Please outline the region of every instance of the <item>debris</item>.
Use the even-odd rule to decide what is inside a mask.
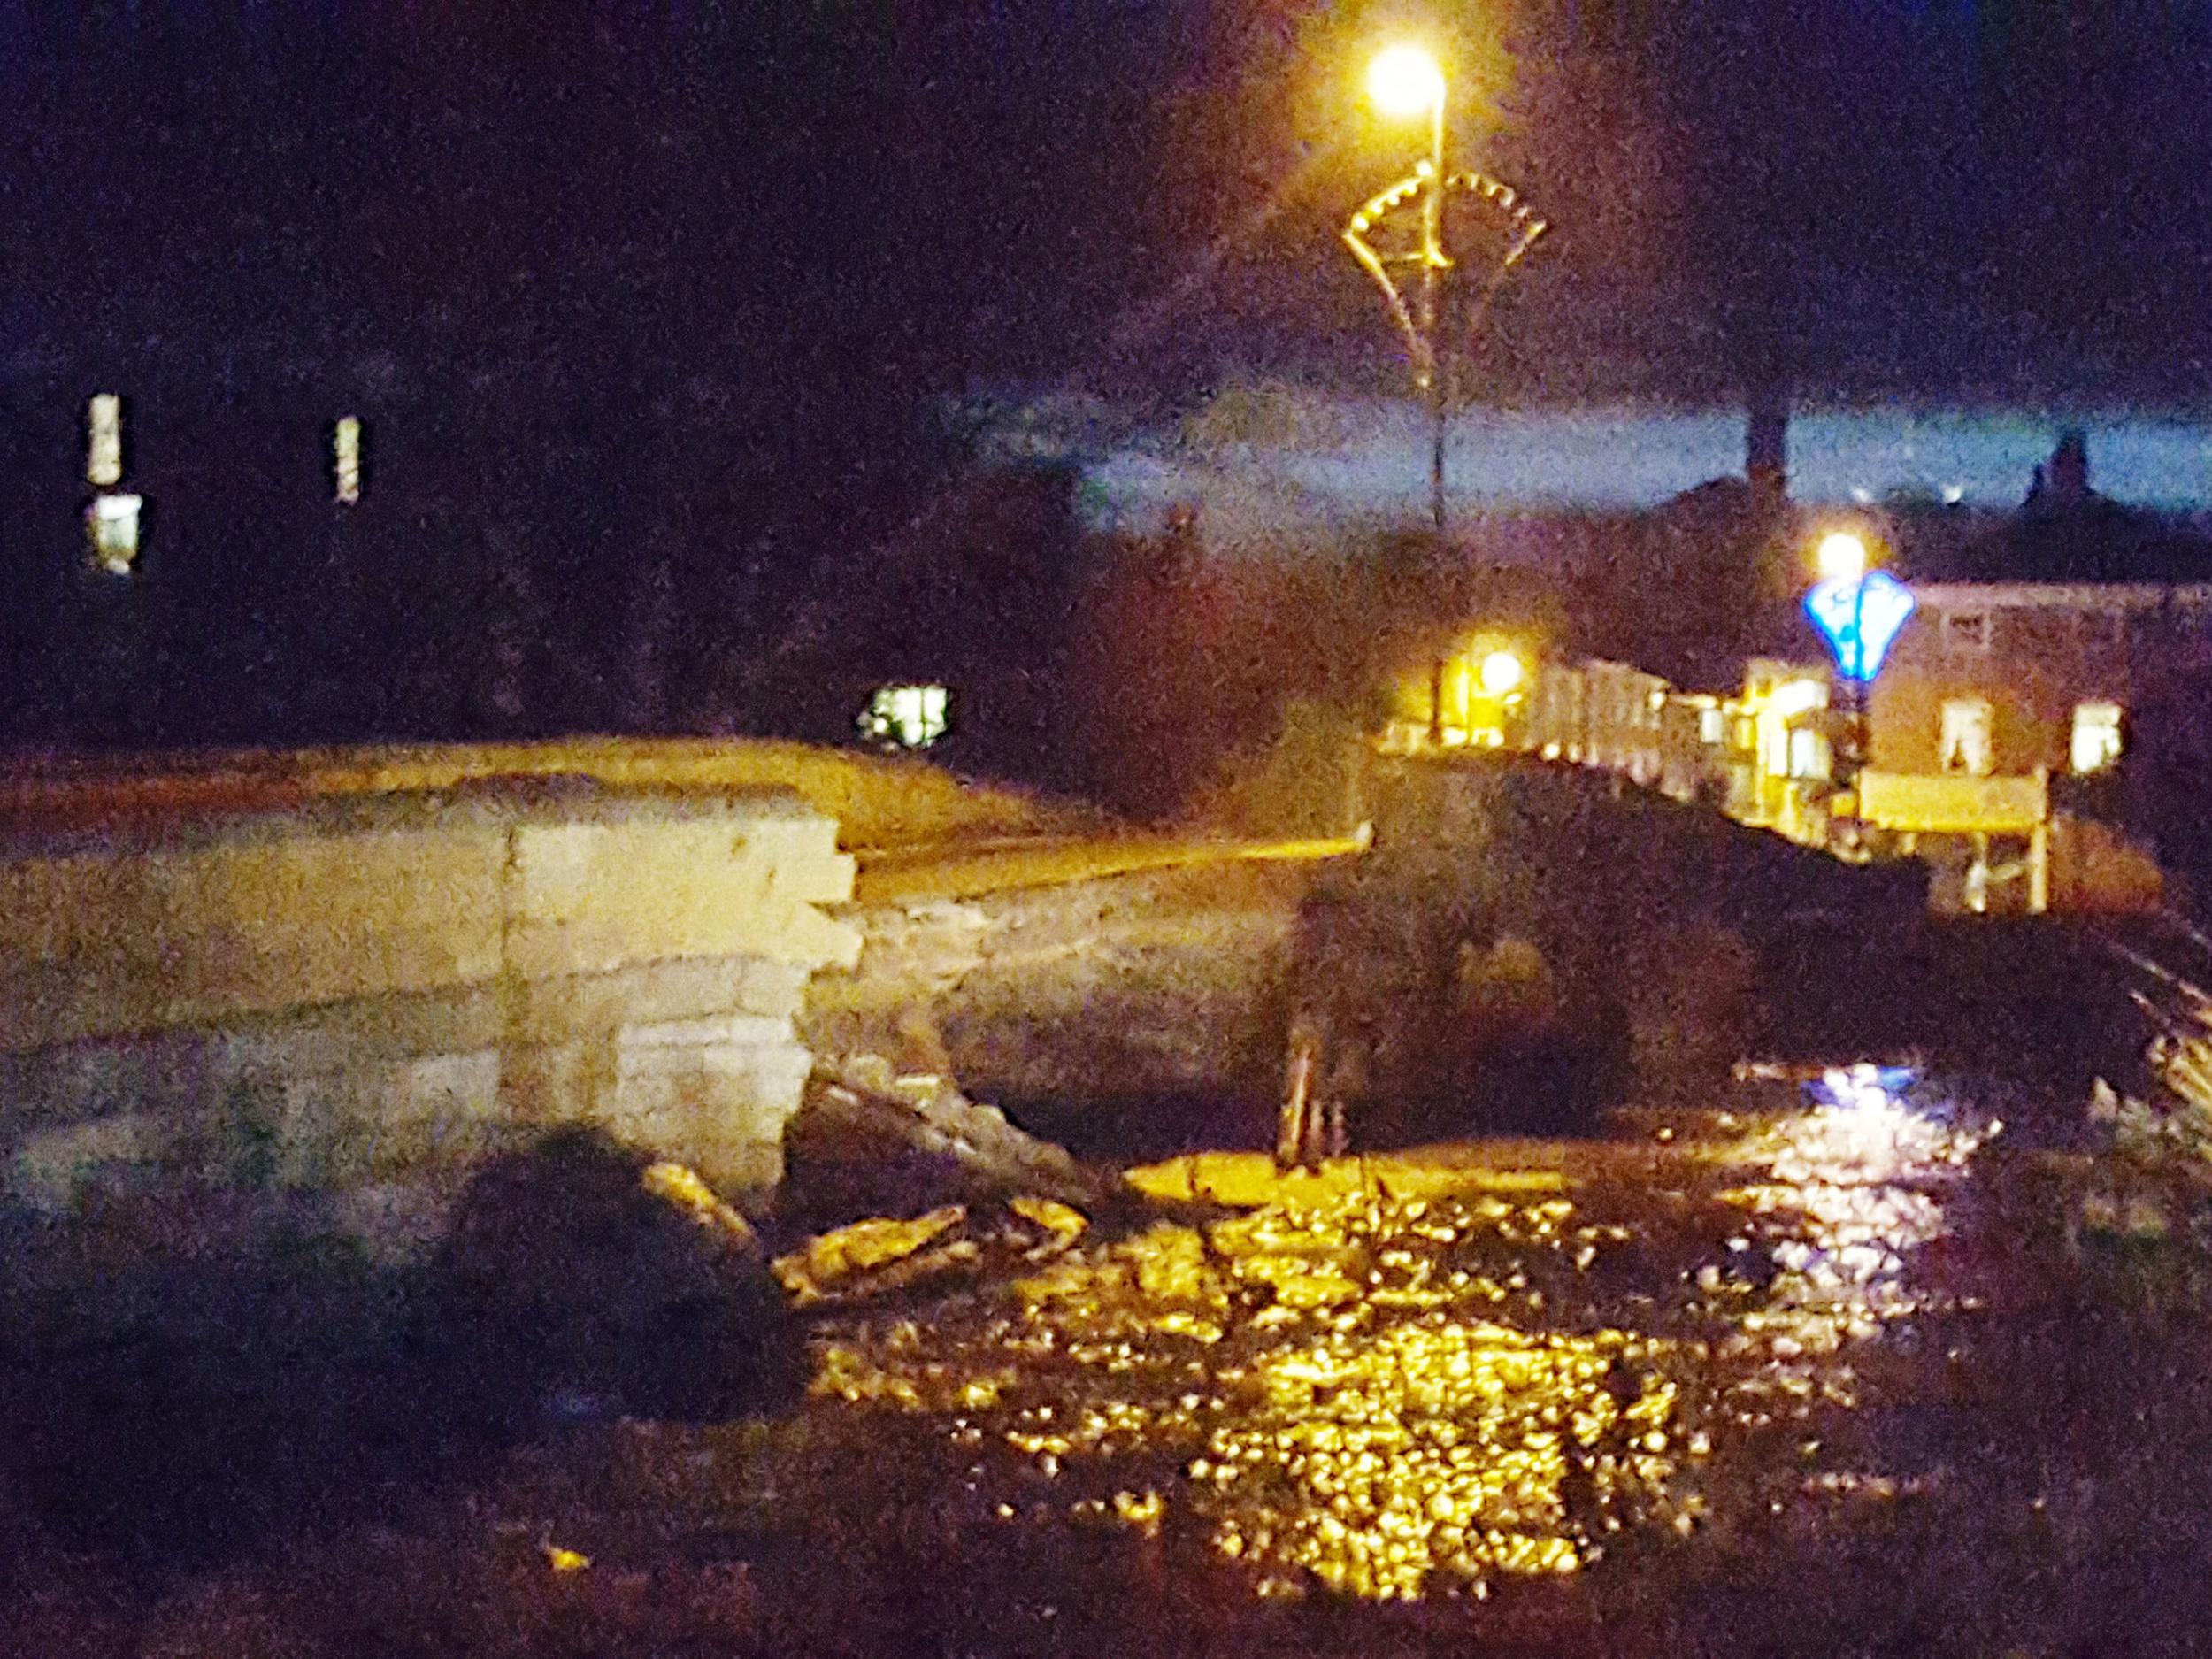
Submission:
[[[647,1194],[660,1199],[707,1231],[723,1235],[733,1245],[749,1251],[758,1248],[752,1228],[736,1210],[722,1202],[697,1172],[680,1164],[662,1160],[648,1165],[641,1173],[639,1185]]]
[[[891,1264],[905,1263],[964,1223],[967,1211],[961,1206],[951,1204],[910,1219],[872,1218],[833,1230],[811,1239],[803,1250],[776,1259],[770,1267],[777,1281],[803,1306],[824,1301]],[[965,1260],[978,1254],[971,1244]]]
[[[1009,1202],[1005,1225],[982,1233],[964,1206],[948,1205],[910,1219],[873,1217],[828,1231],[771,1264],[771,1272],[799,1307],[856,1300],[901,1289],[955,1269],[981,1269],[992,1252],[1002,1262],[1036,1263],[1068,1251],[1087,1232],[1090,1224],[1083,1212],[1053,1200],[1020,1195]]]
[[[860,1214],[931,1199],[982,1204],[1018,1195],[1045,1198],[1089,1213],[1111,1196],[1111,1181],[1086,1169],[1062,1148],[1017,1129],[997,1109],[970,1101],[949,1078],[934,1073],[897,1075],[881,1056],[863,1054],[818,1063],[800,1112],[787,1131],[786,1146],[794,1208],[804,1213],[810,1207]]]
[[[1071,1248],[1088,1228],[1088,1218],[1079,1210],[1054,1200],[1022,1195],[1010,1200],[1009,1210],[1018,1217],[1042,1230],[1045,1237],[1027,1252],[1027,1259],[1037,1260]]]

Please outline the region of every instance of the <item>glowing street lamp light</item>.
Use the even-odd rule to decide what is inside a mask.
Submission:
[[[1822,538],[1816,550],[1816,567],[1822,579],[1855,581],[1865,572],[1869,563],[1867,548],[1863,539],[1855,532],[1843,530],[1830,533]]]
[[[1511,650],[1497,649],[1483,657],[1478,670],[1478,682],[1484,695],[1494,699],[1502,699],[1509,695],[1522,686],[1526,672],[1519,657]]]
[[[1895,638],[1916,607],[1907,587],[1882,571],[1869,569],[1870,551],[1862,536],[1840,530],[1825,536],[1816,549],[1816,560],[1823,578],[1804,596],[1805,613],[1828,645],[1836,664],[1838,677],[1848,697],[1848,742],[1839,782],[1847,782],[1855,795],[1867,753],[1869,691]]]
[[[1402,118],[1442,110],[1446,88],[1443,72],[1434,58],[1425,48],[1404,42],[1386,49],[1375,57],[1369,69],[1368,86],[1371,97],[1385,113]]]

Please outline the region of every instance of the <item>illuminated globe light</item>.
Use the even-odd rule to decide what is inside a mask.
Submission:
[[[1479,683],[1483,693],[1494,698],[1503,698],[1520,687],[1525,677],[1525,671],[1519,658],[1512,652],[1502,649],[1489,653],[1482,659],[1478,671]]]
[[[1846,530],[1826,534],[1818,544],[1816,554],[1816,567],[1822,579],[1853,581],[1864,572],[1868,563],[1868,552],[1863,540],[1856,534]]]
[[[1916,609],[1916,602],[1904,585],[1878,570],[1858,579],[1830,578],[1814,587],[1803,600],[1806,614],[1830,645],[1840,676],[1862,683],[1874,680],[1894,638]]]
[[[1402,117],[1428,112],[1442,104],[1445,88],[1444,75],[1435,58],[1424,49],[1409,43],[1386,49],[1371,61],[1368,76],[1368,90],[1375,104],[1386,114]]]

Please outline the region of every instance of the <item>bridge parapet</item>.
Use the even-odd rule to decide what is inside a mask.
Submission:
[[[480,1158],[556,1124],[583,1122],[696,1167],[730,1196],[761,1201],[780,1175],[782,1125],[798,1105],[810,1061],[792,1025],[812,972],[857,959],[860,933],[824,910],[851,896],[854,860],[836,849],[837,824],[786,790],[633,791],[564,780],[498,780],[446,791],[311,801],[277,810],[134,821],[127,830],[0,827],[0,1175],[16,1199],[56,1208],[94,1190],[204,1188],[314,1195],[368,1234],[419,1238]]]

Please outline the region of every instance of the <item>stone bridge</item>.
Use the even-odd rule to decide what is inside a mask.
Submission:
[[[1743,1052],[1745,999],[1827,1007],[1826,976],[1791,971],[1855,941],[1879,941],[1890,963],[1919,925],[1917,892],[1604,779],[1533,764],[1394,765],[1366,780],[1377,852],[1342,862],[1348,842],[1101,838],[1097,823],[907,765],[782,745],[593,742],[203,758],[158,765],[0,772],[0,1186],[13,1202],[56,1210],[116,1198],[304,1208],[339,1230],[403,1247],[434,1233],[472,1167],[554,1125],[582,1123],[696,1167],[726,1195],[757,1205],[772,1194],[815,1049],[875,1048],[911,1070],[949,1070],[984,1097],[1125,1110],[1147,1100],[1264,1099],[1279,1085],[1283,1024],[1294,1005],[1354,986],[1405,1028],[1439,1033],[1483,1010],[1517,1030],[1538,1020],[1577,1051],[1613,1044],[1640,1082],[1675,1073],[1691,1087]],[[1422,1088],[1465,1106],[1463,1079],[1429,1078]],[[1417,1072],[1435,1073],[1417,1041],[1398,1045]]]
[[[14,1202],[50,1210],[128,1196],[306,1205],[342,1230],[405,1243],[431,1233],[468,1171],[486,1155],[557,1124],[584,1123],[695,1166],[727,1194],[757,1200],[780,1177],[783,1122],[797,1109],[811,1060],[793,1025],[812,974],[857,960],[860,932],[833,910],[851,896],[856,860],[839,846],[839,822],[795,790],[757,779],[757,754],[714,771],[695,749],[631,745],[596,768],[550,746],[535,769],[491,751],[411,751],[401,772],[272,757],[152,774],[16,773],[0,795],[0,1178]]]
[[[960,1073],[994,1089],[1054,1075],[1018,1064],[1049,963],[1168,945],[1176,962],[1225,955],[1220,929],[1155,890],[1206,892],[1206,911],[1259,910],[1262,932],[1286,935],[1299,879],[1294,871],[1258,905],[1224,867],[1257,859],[1299,864],[1348,850],[1347,841],[1244,842],[1110,833],[1097,817],[907,763],[784,743],[594,740],[529,744],[163,757],[0,767],[0,1199],[52,1212],[119,1201],[262,1215],[272,1203],[395,1248],[434,1236],[472,1169],[556,1125],[581,1124],[697,1168],[726,1197],[764,1208],[782,1173],[784,1136],[818,1050],[878,1048],[913,1069],[945,1069],[932,1042],[910,1054],[947,976],[997,996],[955,1038]],[[1182,975],[1167,987],[1179,1027],[1217,1014]],[[1056,979],[1055,1009],[1080,1025],[1095,987]],[[959,958],[981,926],[993,972],[972,977]]]

